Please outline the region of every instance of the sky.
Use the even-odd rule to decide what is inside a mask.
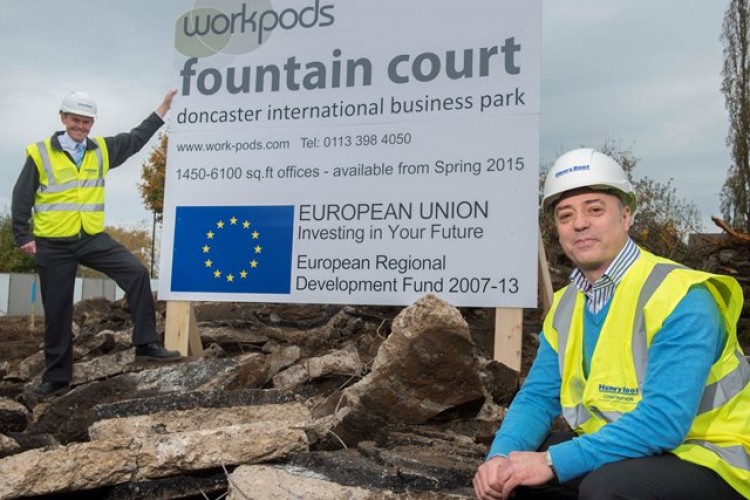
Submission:
[[[728,119],[721,87],[723,48],[720,38],[727,0],[543,0],[540,155],[542,167],[551,164],[560,153],[580,146],[599,147],[608,142],[632,151],[639,160],[634,175],[674,185],[678,197],[698,207],[706,232],[719,232],[709,217],[720,216],[719,193],[732,158],[726,143]],[[61,100],[72,90],[84,90],[95,96],[100,109],[92,134],[110,135],[131,129],[156,108],[173,83],[174,23],[180,13],[178,2],[167,0],[1,0],[0,45],[3,49],[0,78],[0,211],[9,212],[13,185],[25,159],[24,147],[61,129],[58,112]],[[107,224],[125,227],[151,227],[151,214],[144,207],[137,189],[141,166],[156,145],[156,136],[142,151],[109,174],[107,185]]]

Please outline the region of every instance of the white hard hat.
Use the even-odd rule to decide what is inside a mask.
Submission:
[[[70,113],[87,117],[96,118],[97,114],[97,106],[95,100],[87,93],[79,91],[75,91],[66,96],[62,102],[60,109],[60,113]]]
[[[542,207],[546,212],[565,192],[580,188],[588,187],[594,190],[614,191],[632,211],[635,215],[636,207],[636,198],[631,184],[626,174],[619,164],[609,156],[591,148],[580,148],[565,153],[557,159],[548,173],[545,181]]]

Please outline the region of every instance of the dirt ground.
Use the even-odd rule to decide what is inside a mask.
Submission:
[[[11,316],[2,316],[0,319],[0,363],[7,361],[16,361],[21,360],[35,353],[43,347],[44,337],[44,321],[43,317],[38,317],[34,318],[32,327],[32,321],[30,317]]]

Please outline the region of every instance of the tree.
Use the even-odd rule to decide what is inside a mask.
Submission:
[[[154,214],[156,221],[161,222],[163,215],[164,190],[168,137],[165,133],[159,134],[159,143],[152,151],[148,159],[143,165],[141,176],[142,182],[138,187],[145,206]]]
[[[105,231],[113,238],[119,242],[135,255],[138,260],[148,269],[151,267],[151,241],[150,230],[144,227],[140,227],[136,224],[127,227],[109,226],[105,227]],[[100,278],[105,276],[103,274],[85,266],[79,266],[78,275],[84,277],[95,277]]]
[[[690,260],[686,243],[688,235],[701,229],[700,214],[695,205],[690,201],[678,198],[671,178],[666,184],[647,177],[635,178],[634,171],[638,161],[630,148],[624,149],[610,141],[604,144],[599,150],[610,156],[622,166],[633,186],[637,199],[637,211],[630,234],[636,243],[653,253],[680,261]],[[554,265],[566,267],[570,265],[559,247],[552,219],[544,214],[540,214],[540,225],[549,261]],[[546,173],[543,168],[542,181]]]
[[[0,214],[0,271],[5,273],[16,272],[22,273],[35,272],[35,263],[33,258],[26,255],[19,249],[16,246],[13,234],[12,216],[8,213]]]
[[[111,236],[130,250],[147,269],[151,267],[151,238],[150,229],[145,227],[140,227],[136,225],[132,225],[127,227],[117,227],[109,226],[105,229]]]
[[[725,104],[729,114],[730,124],[726,143],[730,147],[733,162],[728,171],[727,177],[720,193],[721,208],[724,218],[736,228],[745,232],[750,232],[750,74],[748,55],[750,28],[750,6],[747,0],[731,0],[725,14],[721,39],[724,44],[724,58],[722,91],[725,97]]]
[[[686,259],[687,248],[686,243],[689,234],[701,231],[701,220],[700,213],[694,203],[678,197],[671,178],[665,184],[648,177],[635,178],[634,170],[639,160],[630,149],[623,149],[608,141],[602,148],[602,152],[611,156],[623,167],[633,186],[637,199],[637,211],[630,233],[638,244],[652,252],[676,260]]]

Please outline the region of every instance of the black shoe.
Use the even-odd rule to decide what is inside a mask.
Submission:
[[[69,391],[70,387],[69,382],[55,381],[43,381],[40,385],[32,389],[29,393],[38,398],[46,398],[61,395]]]
[[[177,351],[166,350],[159,342],[152,342],[147,344],[136,346],[135,355],[135,361],[146,361],[169,362],[179,361],[182,357],[180,353]]]

